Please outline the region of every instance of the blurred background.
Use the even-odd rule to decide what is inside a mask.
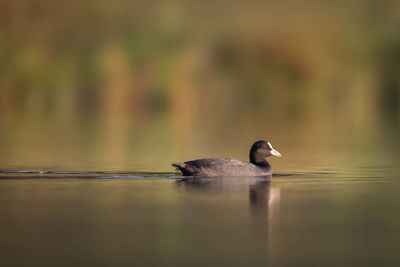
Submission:
[[[287,158],[310,156],[305,151],[328,151],[352,148],[367,154],[377,148],[399,149],[400,101],[400,2],[395,0],[307,1],[222,1],[166,0],[162,1],[92,0],[77,1],[27,0],[1,0],[0,5],[0,168],[31,168],[35,169],[171,171],[170,163],[201,157],[232,157],[247,160],[249,147],[257,139],[267,139]],[[275,162],[280,170],[285,170],[284,160]]]

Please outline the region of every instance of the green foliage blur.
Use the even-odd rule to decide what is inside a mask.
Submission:
[[[198,156],[221,156],[226,152],[246,159],[248,147],[255,139],[268,138],[285,146],[295,143],[322,143],[340,137],[358,140],[370,135],[380,135],[382,128],[396,134],[400,125],[400,2],[392,0],[311,1],[223,1],[167,0],[163,1],[91,0],[78,1],[26,0],[2,0],[0,6],[0,165],[63,168],[129,169],[168,170],[170,162]],[[160,167],[151,168],[150,159]]]

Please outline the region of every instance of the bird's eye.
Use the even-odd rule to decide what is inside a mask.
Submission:
[[[265,145],[264,143],[263,148],[265,148],[266,150],[267,146],[266,143]]]

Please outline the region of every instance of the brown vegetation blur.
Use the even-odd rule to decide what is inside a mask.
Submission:
[[[314,1],[105,1],[4,0],[0,2],[0,166],[25,166],[58,168],[137,169],[153,169],[148,159],[161,164],[153,170],[167,170],[170,162],[198,156],[222,156],[227,153],[246,159],[249,144],[256,139],[268,138],[284,147],[295,143],[326,142],[339,136],[357,140],[363,137],[378,134],[383,128],[396,133],[400,122],[400,2],[392,0]]]

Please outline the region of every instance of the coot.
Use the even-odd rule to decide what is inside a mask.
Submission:
[[[271,166],[265,158],[269,156],[276,156],[280,158],[281,154],[273,148],[270,142],[261,140],[254,143],[251,148],[249,154],[250,162],[246,162],[229,158],[208,158],[171,164],[177,169],[181,171],[184,176],[263,176],[272,174]]]

